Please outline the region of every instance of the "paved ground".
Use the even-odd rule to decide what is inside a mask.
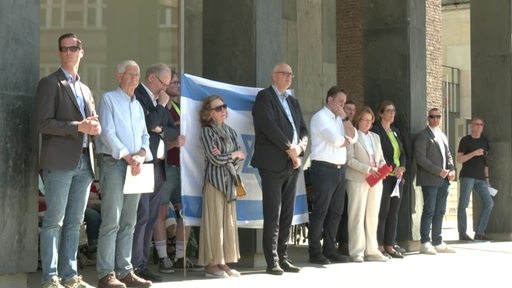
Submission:
[[[328,283],[334,287],[452,287],[492,287],[512,287],[512,273],[510,267],[512,260],[512,242],[480,242],[466,243],[455,240],[453,230],[452,233],[445,233],[446,242],[456,249],[456,254],[421,255],[416,252],[408,253],[404,259],[393,259],[385,263],[374,262],[334,264],[324,266],[307,263],[307,246],[290,246],[290,257],[299,266],[304,267],[300,273],[286,273],[282,276],[276,276],[265,274],[263,268],[254,268],[231,266],[242,272],[242,276],[238,278],[220,279],[204,278],[204,272],[190,272],[185,279],[182,273],[177,273],[168,275],[160,274],[166,282],[156,283],[152,287],[218,287],[227,288],[234,287],[238,288],[249,287],[276,287],[284,285],[288,288],[297,287],[302,287],[306,288]],[[81,272],[87,282],[93,285],[97,283],[95,267],[87,267]],[[40,287],[40,272],[29,274],[29,287]],[[156,266],[152,266],[151,271],[157,271]]]

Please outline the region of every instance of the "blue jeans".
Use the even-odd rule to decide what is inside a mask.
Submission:
[[[484,235],[494,203],[492,197],[489,192],[486,181],[473,178],[464,177],[460,177],[459,181],[460,187],[460,191],[457,215],[458,229],[459,234],[466,233],[467,229],[467,219],[466,208],[468,207],[471,193],[473,191],[479,196],[482,202],[483,206],[477,228],[476,227],[475,234],[480,235]]]
[[[102,197],[101,212],[102,220],[99,233],[97,257],[97,272],[100,279],[110,273],[115,272],[121,278],[125,277],[133,268],[131,264],[131,259],[132,245],[134,229],[137,217],[137,208],[141,194],[123,194],[123,190],[127,166],[125,161],[117,160],[109,156],[103,155],[100,162],[101,174],[100,182]]]
[[[47,281],[54,276],[60,276],[64,281],[77,275],[77,253],[79,242],[80,226],[82,223],[89,193],[90,185],[92,181],[92,171],[88,155],[82,154],[77,167],[72,170],[58,170],[46,169],[43,171],[45,189],[46,211],[44,215],[40,237],[40,248],[42,271],[42,279],[43,283]]]
[[[448,180],[444,179],[442,183],[438,186],[422,186],[423,200],[424,200],[423,211],[421,216],[420,231],[421,243],[432,242],[433,245],[439,245],[443,242],[442,237],[442,229],[443,219],[446,209],[448,190],[450,184]],[[432,227],[432,241],[430,237],[430,230]]]

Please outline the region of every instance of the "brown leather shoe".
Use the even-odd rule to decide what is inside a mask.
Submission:
[[[152,281],[146,280],[138,276],[132,271],[130,271],[124,278],[118,279],[129,287],[149,287],[152,285]]]
[[[116,274],[112,272],[100,279],[99,278],[98,284],[98,288],[126,288],[126,285],[118,280],[115,275]]]

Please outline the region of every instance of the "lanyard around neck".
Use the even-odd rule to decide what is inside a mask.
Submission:
[[[180,118],[181,116],[181,114],[179,106],[173,101],[171,100],[172,105],[175,110],[177,113]]]

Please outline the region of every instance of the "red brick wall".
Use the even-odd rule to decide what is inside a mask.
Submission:
[[[358,0],[336,0],[336,16],[337,58],[337,84],[347,90],[349,94],[348,98],[356,102],[359,108],[363,103],[364,88],[363,85],[363,51],[363,15],[364,1]]]
[[[442,30],[441,0],[426,0],[426,57],[427,69],[426,78],[427,111],[431,108],[435,107],[444,109],[442,95],[442,51],[441,40]]]

